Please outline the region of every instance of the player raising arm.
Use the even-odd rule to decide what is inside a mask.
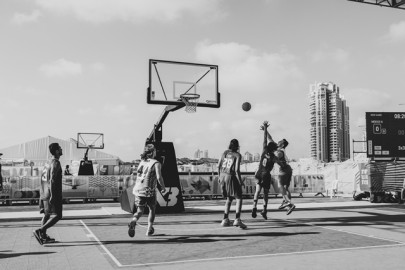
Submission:
[[[281,139],[277,144],[278,147],[275,153],[276,161],[279,166],[279,181],[282,194],[283,198],[283,201],[279,208],[280,209],[287,208],[287,216],[295,209],[295,205],[291,201],[291,194],[289,188],[292,176],[292,168],[288,163],[287,158],[285,153],[285,149],[289,144],[286,139]],[[274,142],[273,138],[267,130],[267,136],[270,141]]]
[[[263,209],[261,213],[262,217],[267,220],[267,212],[268,196],[272,179],[270,174],[274,166],[275,161],[275,157],[274,152],[277,148],[277,144],[273,142],[269,142],[267,145],[267,129],[269,125],[265,120],[261,128],[264,131],[263,148],[258,168],[255,174],[256,186],[253,202],[252,217],[256,218],[258,198],[261,191],[263,188]]]

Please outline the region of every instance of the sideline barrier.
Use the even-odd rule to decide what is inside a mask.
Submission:
[[[111,199],[118,200],[124,190],[135,183],[136,176],[128,175],[96,175],[94,176],[63,176],[62,180],[63,186],[62,193],[65,201],[74,200],[83,200],[84,203],[89,200],[106,199]],[[10,170],[2,170],[3,176],[3,191],[0,192],[0,200],[9,204],[13,201],[28,201],[31,203],[38,203],[39,197],[39,190],[41,178],[39,174],[41,168],[19,167],[11,167]],[[204,197],[213,198],[218,197],[222,198],[222,193],[217,175],[212,173],[196,172],[189,173],[179,172],[182,197],[187,198],[193,198]],[[291,193],[325,193],[324,175],[293,175],[292,181],[290,187]],[[243,172],[242,177],[245,184],[243,190],[244,196],[253,196],[255,192],[255,180],[253,172]],[[280,192],[278,181],[278,175],[271,176],[276,187],[271,186],[270,194],[277,196]]]
[[[375,162],[371,163],[359,163],[359,173],[356,177],[356,184],[358,189],[363,192],[365,191],[370,192],[400,192],[403,188],[403,184],[405,180],[405,162]]]
[[[182,186],[183,197],[187,198],[198,197],[222,197],[222,193],[217,174],[200,172],[194,173],[179,173],[181,188]],[[290,192],[302,194],[305,193],[310,193],[321,194],[325,192],[325,185],[324,176],[318,174],[316,175],[293,175],[290,187]],[[253,172],[241,173],[245,186],[242,193],[246,196],[253,196],[255,192],[256,188],[255,180]],[[272,175],[272,180],[275,186],[271,185],[270,194],[276,196],[281,193],[278,180],[278,175]]]
[[[132,179],[132,176],[63,176],[62,181],[62,189],[63,199],[68,202],[72,199],[81,199],[85,201],[99,199],[112,199],[117,200],[127,184],[133,182],[127,179]],[[8,205],[12,201],[28,201],[31,203],[38,203],[40,192],[39,190],[41,178],[38,176],[11,176],[6,178],[3,184],[3,189],[0,193],[0,200],[7,201]]]

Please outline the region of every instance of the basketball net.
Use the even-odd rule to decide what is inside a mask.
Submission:
[[[185,104],[185,111],[188,113],[195,113],[196,111],[196,110],[200,95],[191,93],[192,94],[183,94],[180,96],[182,100]]]

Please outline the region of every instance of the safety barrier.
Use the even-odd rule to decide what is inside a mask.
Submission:
[[[399,192],[403,189],[403,185],[405,178],[405,162],[374,162],[372,163],[359,163],[359,175],[356,175],[356,181],[359,185],[361,191],[376,192]]]
[[[136,177],[131,175],[96,175],[94,176],[63,176],[62,180],[63,186],[62,192],[64,200],[68,202],[71,200],[83,200],[83,202],[100,199],[112,199],[117,200],[125,189],[134,184]],[[41,178],[40,173],[42,168],[20,167],[12,167],[8,171],[3,169],[3,189],[0,193],[0,201],[10,204],[14,201],[28,201],[31,203],[38,203],[40,194],[39,190]],[[181,172],[179,175],[183,198],[196,198],[200,197],[209,198],[222,197],[222,193],[217,175],[212,173],[197,172],[187,173]],[[291,193],[325,193],[325,185],[323,175],[294,175],[290,187]],[[253,196],[255,192],[255,180],[253,172],[243,172],[242,177],[245,185],[243,190],[244,196]],[[270,190],[270,194],[277,196],[280,192],[278,181],[278,175],[272,176],[273,184]]]
[[[189,172],[191,173],[179,173],[180,182],[181,188],[182,186],[183,197],[187,198],[200,197],[222,197],[222,191],[218,180],[218,176],[212,173],[205,173],[201,172],[195,173]],[[325,184],[323,175],[293,175],[290,187],[290,192],[299,194],[308,193],[323,194],[325,191]],[[256,183],[253,172],[244,172],[242,175],[242,179],[244,183],[243,194],[246,196],[253,196],[256,189]],[[272,183],[269,194],[277,196],[281,193],[277,174],[272,177]]]

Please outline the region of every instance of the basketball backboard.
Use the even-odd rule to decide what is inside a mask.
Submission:
[[[97,149],[104,149],[104,137],[103,133],[78,133],[77,136],[77,148],[83,148],[88,149],[86,148]]]
[[[149,59],[149,85],[147,93],[147,103],[150,104],[175,105],[180,105],[184,104],[181,99],[181,95],[186,94],[198,94],[199,98],[197,102],[197,107],[205,107],[220,108],[220,94],[218,90],[218,66],[216,65],[180,62],[161,60]]]

